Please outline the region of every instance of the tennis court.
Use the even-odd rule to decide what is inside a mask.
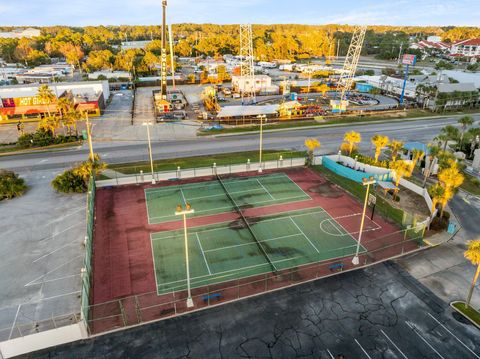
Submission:
[[[357,241],[333,218],[323,209],[318,207],[305,210],[289,212],[257,218],[238,219],[237,221],[197,227],[189,229],[188,240],[191,283],[193,288],[264,273],[281,270],[324,260],[345,257],[355,253]],[[186,289],[186,281],[185,254],[183,230],[158,232],[151,235],[157,293],[161,294]],[[362,246],[360,250],[363,254],[365,250]]]
[[[310,196],[306,193],[284,173],[276,173],[268,175],[225,179],[220,182],[216,180],[204,182],[146,189],[145,194],[148,218],[148,224],[156,224],[178,220],[174,214],[177,204],[190,203],[195,210],[194,216],[212,215],[231,211],[235,209],[235,204],[243,208],[259,207],[292,202],[310,200]]]

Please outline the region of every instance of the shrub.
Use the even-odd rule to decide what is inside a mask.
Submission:
[[[24,193],[27,187],[23,179],[13,172],[12,171],[0,170],[0,200],[6,199],[10,199],[16,197],[22,196]]]
[[[105,163],[101,162],[99,156],[96,154],[93,162],[89,160],[84,162],[73,168],[65,171],[55,177],[55,178],[51,183],[52,187],[58,192],[67,193],[83,193],[87,191],[90,177],[92,173],[98,174],[106,167]]]
[[[431,230],[436,231],[443,231],[447,229],[449,221],[444,217],[440,218],[437,215],[432,221],[430,227]]]
[[[78,140],[78,136],[69,136],[59,135],[55,137],[53,136],[52,132],[44,129],[39,129],[33,133],[27,133],[19,136],[16,146],[20,148],[43,147],[56,144],[60,144],[64,143],[73,142]]]

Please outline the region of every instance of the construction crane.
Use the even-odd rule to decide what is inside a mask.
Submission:
[[[254,103],[256,102],[256,94],[254,69],[253,41],[251,24],[240,24],[240,57],[241,59],[240,74],[242,81],[242,88],[239,89],[241,93],[242,105],[246,103],[245,99],[250,98],[249,102]]]
[[[162,32],[161,65],[161,96],[162,100],[167,100],[167,65],[166,36],[167,31],[166,26],[166,14],[167,0],[162,0],[162,12],[163,16],[162,25]]]
[[[354,29],[352,38],[338,83],[337,89],[340,94],[340,101],[332,101],[332,107],[337,108],[338,112],[345,111],[348,102],[346,99],[346,95],[351,88],[353,83],[353,79],[355,75],[359,60],[364,41],[367,28],[366,26],[359,26]]]

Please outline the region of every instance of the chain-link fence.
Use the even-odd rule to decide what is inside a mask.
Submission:
[[[94,219],[95,199],[96,187],[95,174],[93,173],[89,180],[87,196],[86,221],[85,251],[84,265],[82,271],[81,307],[81,311],[82,319],[87,320],[89,312],[90,285],[92,267],[93,245]]]
[[[89,307],[88,329],[91,334],[95,334],[146,322],[175,316],[180,314],[278,289],[328,276],[338,272],[350,270],[380,262],[424,248],[423,239],[425,225],[418,226],[395,232],[383,237],[369,240],[361,243],[367,250],[359,253],[360,266],[352,265],[352,248],[335,249],[335,257],[321,261],[274,272],[237,279],[192,289],[193,309],[186,307],[187,291],[181,290],[159,295],[155,292],[145,293],[107,302],[96,304]]]

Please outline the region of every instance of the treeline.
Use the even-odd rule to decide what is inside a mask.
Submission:
[[[21,62],[31,66],[50,62],[51,58],[65,58],[69,63],[86,71],[105,69],[123,70],[140,73],[154,73],[159,62],[161,30],[161,26],[89,26],[80,28],[74,27],[55,26],[42,28],[42,36],[32,39],[0,39],[0,57],[9,62]],[[294,60],[347,54],[353,28],[348,25],[330,25],[314,26],[289,24],[291,25],[253,25],[255,55],[259,60],[288,59]],[[421,27],[371,26],[367,32],[363,54],[374,55],[383,59],[393,59],[397,57],[401,48],[407,49],[411,36],[420,41],[430,35],[440,35],[444,41],[453,42],[462,39],[480,36],[480,28],[466,27]],[[175,24],[173,28],[176,56],[218,56],[229,53],[239,54],[239,25],[189,24]],[[144,50],[122,50],[118,46],[123,41],[136,41],[139,40],[155,40]]]

